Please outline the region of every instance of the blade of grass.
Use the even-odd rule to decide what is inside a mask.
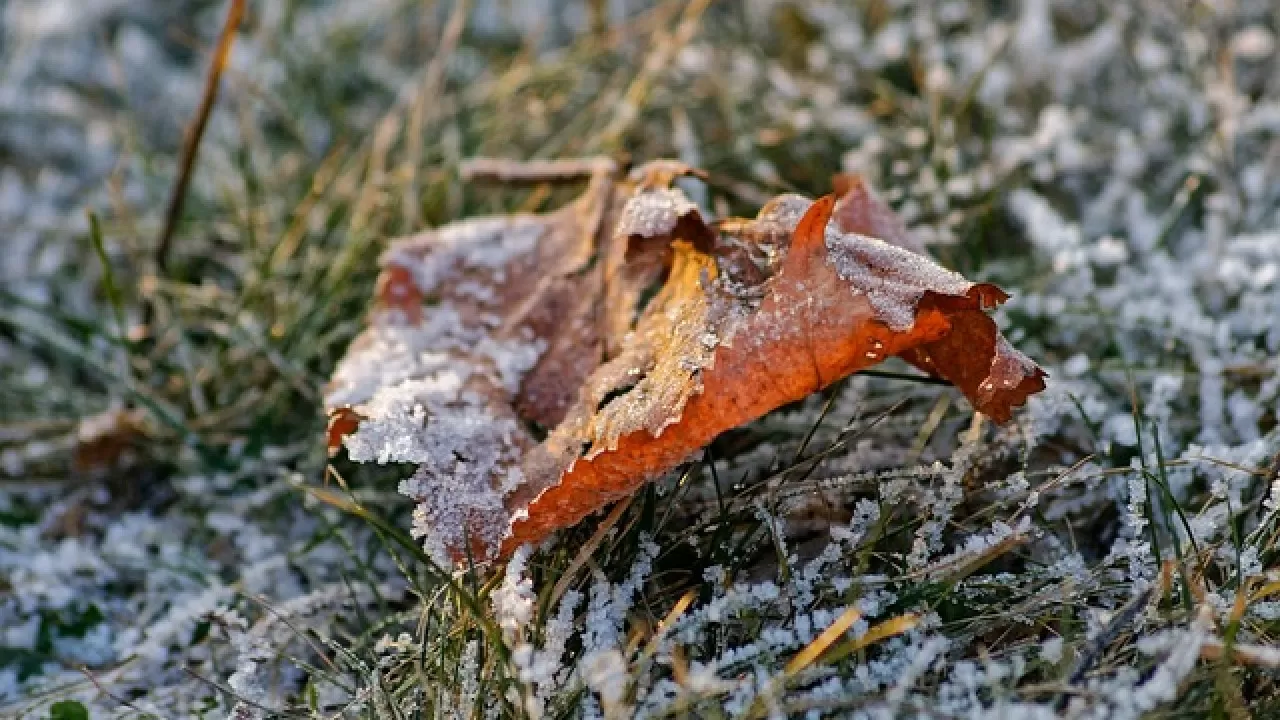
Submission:
[[[578,573],[631,504],[631,498],[625,498],[617,503],[597,528],[590,539],[580,549],[573,560],[553,587],[545,607],[549,609],[555,606],[574,580]]]
[[[919,616],[912,614],[906,614],[884,621],[872,627],[863,635],[846,643],[836,646],[820,659],[821,664],[833,664],[861,650],[881,641],[907,632],[916,627],[920,621]]]
[[[89,226],[89,233],[92,246],[103,272],[103,286],[114,314],[119,341],[123,346],[127,341],[127,331],[122,297],[112,268],[106,250],[99,218],[96,213],[91,210],[86,210]]]
[[[816,638],[786,664],[783,671],[784,677],[792,677],[814,663],[820,656],[861,618],[861,612],[855,607],[849,607]]]
[[[480,604],[477,598],[456,582],[452,574],[439,567],[408,534],[358,503],[321,488],[302,486],[303,490],[318,500],[363,520],[389,537],[421,563],[438,582],[449,587],[472,615],[472,617],[494,644],[501,649],[505,660],[507,655],[507,650],[501,638],[501,632]]]
[[[163,275],[167,270],[172,241],[183,207],[198,151],[210,115],[217,98],[221,77],[226,66],[245,7],[245,0],[229,0],[223,26],[218,38],[206,77],[200,103],[185,135],[178,173],[171,191],[161,232],[157,242],[154,258],[158,273]]]

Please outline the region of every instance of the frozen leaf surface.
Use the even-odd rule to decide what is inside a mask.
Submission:
[[[958,386],[979,410],[1003,422],[1027,396],[1044,388],[1042,370],[1006,343],[985,311],[1007,297],[994,285],[974,284],[934,263],[887,206],[857,177],[837,178],[837,193],[815,201],[789,194],[771,200],[755,218],[709,222],[671,181],[694,170],[675,162],[659,160],[618,179],[609,165],[596,162],[584,195],[555,213],[470,219],[394,243],[386,254],[369,326],[341,361],[326,395],[331,450],[343,443],[355,461],[413,463],[418,469],[400,488],[417,502],[413,532],[441,562],[498,557],[574,522],[677,466],[721,433],[894,355]]]

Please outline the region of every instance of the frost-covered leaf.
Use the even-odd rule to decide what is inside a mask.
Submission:
[[[464,557],[493,558],[575,522],[670,470],[723,432],[895,355],[956,384],[981,411],[1000,421],[1044,384],[1042,370],[1006,343],[985,311],[1007,297],[995,286],[971,283],[931,261],[898,218],[856,176],[837,179],[838,194],[813,201],[792,194],[775,198],[753,220],[729,219],[712,225],[671,181],[693,171],[678,163],[659,160],[617,182],[607,168],[595,173],[582,197],[554,213],[471,219],[397,242],[386,253],[370,325],[339,366],[326,396],[332,447],[343,441],[352,460],[415,463],[418,471],[401,488],[418,502],[413,530],[440,560]]]

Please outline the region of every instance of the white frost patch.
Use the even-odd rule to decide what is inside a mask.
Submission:
[[[1055,636],[1043,642],[1040,649],[1040,657],[1048,663],[1055,664],[1061,660],[1064,647],[1064,642],[1063,638]]]
[[[416,284],[425,295],[435,292],[443,281],[459,269],[482,269],[498,271],[511,265],[515,259],[533,252],[546,227],[546,218],[533,215],[483,217],[460,221],[435,230],[396,241],[386,252],[379,262],[384,266],[399,266],[410,270]]]
[[[1089,371],[1091,364],[1088,355],[1084,353],[1077,353],[1062,364],[1063,372],[1069,377],[1075,378],[1083,375]]]
[[[545,341],[534,338],[524,339],[516,338],[501,340],[485,337],[476,347],[476,353],[490,360],[504,389],[513,395],[518,391],[523,377],[538,361],[546,348]]]
[[[1275,52],[1276,42],[1275,35],[1263,25],[1252,25],[1238,32],[1230,40],[1230,50],[1239,58],[1256,61],[1267,58]]]
[[[830,222],[826,229],[825,240],[829,258],[840,277],[850,283],[855,293],[866,295],[879,320],[896,332],[910,331],[914,324],[917,304],[926,291],[955,296],[964,296],[973,285],[962,276],[943,268],[926,257],[875,238],[857,234],[841,232]]]
[[[1169,654],[1147,681],[1132,689],[1118,704],[1127,705],[1142,713],[1149,712],[1162,704],[1177,699],[1180,684],[1193,670],[1199,658],[1201,649],[1211,630],[1213,620],[1211,612],[1203,606],[1191,626],[1172,644]]]
[[[526,373],[537,363],[547,345],[522,331],[513,337],[495,338],[481,322],[468,324],[459,308],[448,302],[427,308],[421,320],[412,324],[395,312],[379,313],[336,370],[325,401],[328,408],[351,408],[360,420],[356,430],[342,440],[353,462],[414,463],[418,472],[401,483],[400,491],[417,501],[412,530],[433,558],[445,566],[453,564],[447,552],[478,543],[496,548],[510,527],[511,518],[504,505],[504,497],[523,480],[517,465],[526,436],[508,405]],[[502,268],[517,255],[533,251],[543,226],[524,216],[468,221],[395,245],[384,260],[410,270],[424,294],[461,267],[490,269],[494,282],[501,282]]]
[[[757,216],[757,221],[775,224],[788,232],[793,231],[813,203],[813,199],[794,193],[787,193],[776,197],[772,199],[762,207]]]
[[[579,666],[585,684],[599,696],[607,717],[619,717],[623,709],[623,702],[629,682],[628,664],[619,651],[615,649],[607,649],[593,652],[583,658]]]
[[[690,201],[679,188],[649,190],[636,195],[626,202],[614,231],[615,235],[627,236],[656,237],[670,233],[675,227],[681,217],[700,214],[697,205]]]
[[[479,332],[465,328],[458,313],[452,306],[446,304],[434,309],[416,326],[393,322],[386,318],[376,319],[359,341],[365,344],[356,352],[350,352],[337,366],[325,399],[326,405],[332,408],[356,405],[367,402],[381,389],[391,387],[411,378],[420,378],[446,369],[452,363],[448,351],[472,347],[483,338]]]
[[[369,440],[386,452],[400,452],[399,461],[419,463],[418,471],[400,484],[399,491],[419,502],[413,513],[413,533],[437,562],[446,567],[452,565],[446,548],[463,548],[471,541],[497,548],[512,522],[503,502],[505,495],[521,481],[515,440],[520,430],[512,417],[497,418],[486,405],[468,402],[465,392],[461,404],[439,405],[425,409],[414,408],[413,416],[396,415],[392,424],[375,421],[362,423],[359,431],[346,439],[353,458],[366,457],[363,444]],[[419,416],[425,426],[406,441],[398,435],[407,431]]]
[[[1035,244],[1040,251],[1052,258],[1054,272],[1065,273],[1085,263],[1087,258],[1081,230],[1077,224],[1066,221],[1044,197],[1028,190],[1018,188],[1010,196],[1008,202],[1010,212],[1025,228],[1028,239]]]
[[[513,554],[507,565],[503,582],[493,591],[491,600],[495,615],[508,640],[517,640],[533,617],[536,607],[537,598],[533,590],[532,580],[526,573],[526,568],[531,549],[530,545],[522,545]]]
[[[484,430],[472,426],[488,423],[489,416],[482,407],[455,403],[461,384],[460,376],[451,371],[423,380],[408,381],[379,391],[361,410],[369,416],[345,441],[351,459],[356,462],[376,462],[380,464],[395,462],[424,463],[439,453],[462,449],[470,438]]]

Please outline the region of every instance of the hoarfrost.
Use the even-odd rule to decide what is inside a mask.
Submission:
[[[443,281],[461,270],[487,270],[495,274],[515,263],[515,259],[532,254],[545,230],[545,220],[532,214],[475,218],[453,223],[435,231],[397,241],[382,258],[383,265],[403,267],[410,271],[417,286],[422,293],[429,295],[439,290]]]
[[[854,293],[866,295],[879,320],[896,332],[907,332],[914,326],[917,303],[926,291],[959,296],[965,295],[973,285],[958,274],[945,269],[918,253],[892,245],[880,239],[841,231],[831,222],[826,229],[825,241],[829,256],[840,277],[850,283]]]
[[[656,237],[670,233],[682,217],[699,213],[697,205],[690,201],[680,189],[651,189],[637,195],[625,205],[614,232],[621,235],[648,238]]]

